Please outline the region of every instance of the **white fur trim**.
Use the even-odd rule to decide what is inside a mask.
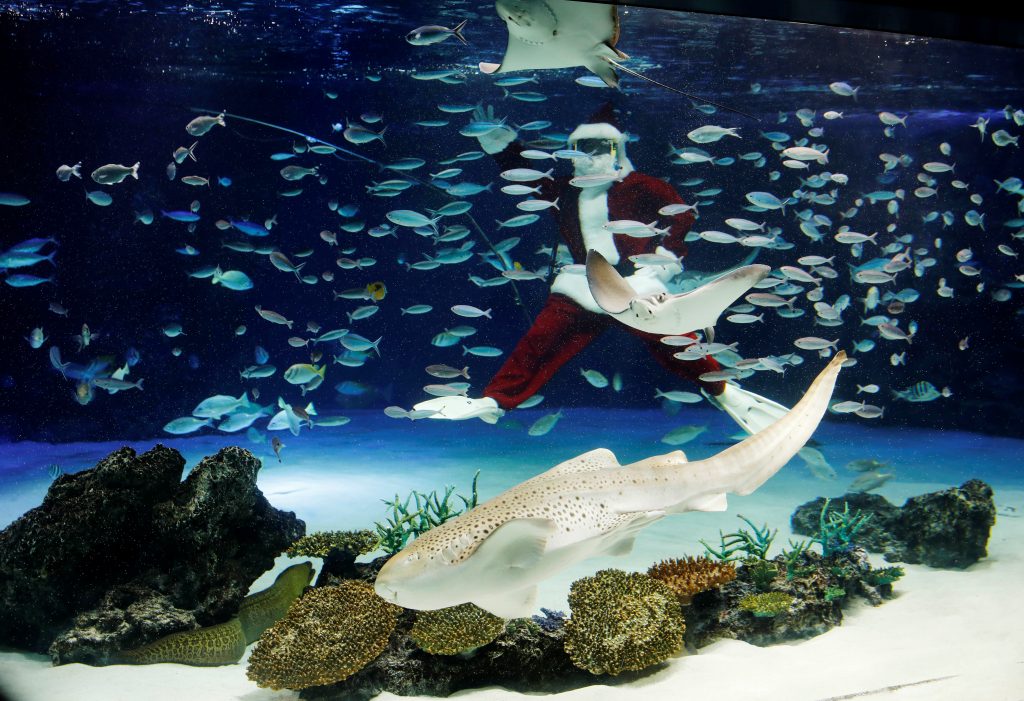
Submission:
[[[579,223],[585,250],[594,249],[603,255],[612,265],[616,265],[621,258],[615,246],[612,232],[603,227],[609,222],[607,187],[581,191],[578,201],[578,213]]]
[[[623,136],[622,132],[610,124],[606,123],[591,123],[579,125],[568,137],[568,141],[571,142],[581,139],[607,139],[616,141],[621,143]]]

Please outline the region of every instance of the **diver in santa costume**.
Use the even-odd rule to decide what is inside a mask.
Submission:
[[[665,181],[636,171],[625,150],[628,137],[619,130],[611,106],[607,105],[569,135],[567,147],[593,155],[574,159],[574,178],[582,177],[586,187],[571,186],[569,176],[540,181],[539,198],[559,202],[559,209],[552,209],[558,221],[559,232],[576,265],[563,266],[554,279],[548,299],[531,326],[479,398],[440,397],[419,403],[413,409],[437,411],[429,418],[454,420],[476,418],[494,424],[501,416],[533,395],[566,363],[612,326],[623,328],[639,338],[662,366],[678,377],[697,383],[711,402],[728,413],[750,434],[759,431],[788,411],[785,407],[730,383],[701,381],[698,376],[721,368],[711,355],[698,360],[679,360],[672,355],[681,349],[661,343],[661,333],[649,333],[617,321],[599,305],[590,289],[584,264],[589,251],[595,251],[619,271],[637,296],[668,295],[668,283],[683,271],[679,262],[634,267],[629,256],[654,253],[676,262],[686,254],[684,239],[695,218],[691,211],[674,215],[665,237],[634,237],[610,232],[604,225],[621,219],[649,223],[664,217],[657,211],[669,204],[684,204],[678,193]],[[501,127],[479,137],[481,148],[494,157],[502,171],[530,165],[520,154],[523,149],[511,127]],[[494,116],[478,107],[477,120]],[[722,308],[734,302],[732,297],[720,301]]]

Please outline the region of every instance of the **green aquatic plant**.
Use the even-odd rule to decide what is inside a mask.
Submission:
[[[746,557],[751,557],[764,560],[777,534],[777,530],[770,531],[767,524],[760,528],[742,514],[737,516],[744,521],[753,529],[752,533],[742,528],[733,533],[723,534],[720,530],[720,547],[716,550],[703,540],[699,541],[704,547],[708,554],[713,556],[724,562],[729,562],[743,558],[738,553],[745,553]]]
[[[469,603],[458,606],[429,611],[419,611],[409,634],[412,640],[424,651],[436,655],[453,655],[489,644],[505,630],[505,620]]]
[[[843,512],[829,511],[831,499],[826,498],[819,516],[819,529],[813,540],[821,546],[823,558],[835,554],[849,551],[853,546],[853,540],[856,533],[870,520],[871,514],[864,514],[859,510],[850,515],[849,504],[845,502]]]
[[[644,574],[608,569],[573,582],[569,595],[571,616],[566,623],[564,649],[576,666],[595,674],[617,674],[627,671],[640,670],[665,660],[682,648],[685,626],[680,604],[674,591],[664,583]]]
[[[889,567],[873,569],[866,575],[865,579],[871,586],[879,586],[891,584],[904,576],[905,572],[902,567],[895,566]]]
[[[407,496],[404,501],[396,494],[392,501],[382,500],[391,510],[391,517],[384,523],[377,522],[375,526],[379,547],[389,554],[393,555],[403,549],[410,541],[429,530],[460,515],[466,510],[474,508],[478,503],[478,491],[477,486],[480,470],[474,474],[470,497],[455,494],[455,486],[445,486],[443,497],[439,496],[436,490],[428,494],[414,491]],[[460,509],[453,505],[452,500],[453,495],[461,500],[464,508]]]
[[[289,557],[311,557],[326,558],[331,551],[337,550],[354,557],[376,550],[379,542],[378,536],[374,532],[367,530],[357,531],[321,531],[303,536],[297,540],[285,551]]]
[[[795,600],[793,596],[779,592],[769,592],[749,595],[740,600],[739,605],[740,609],[751,612],[755,617],[764,618],[774,617],[787,611]]]

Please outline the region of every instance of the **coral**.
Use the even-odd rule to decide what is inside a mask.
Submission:
[[[794,601],[796,597],[779,592],[764,593],[748,595],[739,601],[739,606],[741,610],[752,612],[757,618],[772,618],[787,611]]]
[[[830,602],[842,598],[846,596],[846,592],[842,587],[829,586],[824,593],[824,598],[826,602]]]
[[[379,542],[377,537],[372,531],[366,530],[358,531],[320,531],[301,537],[290,545],[286,552],[289,557],[311,557],[326,558],[334,549],[354,557],[371,552],[377,548]]]
[[[428,494],[414,491],[408,495],[403,502],[397,494],[393,501],[384,501],[391,509],[392,514],[386,523],[375,523],[376,535],[381,549],[392,555],[402,550],[409,541],[435,527],[460,515],[464,511],[453,508],[450,502],[455,490],[454,486],[446,486],[443,496],[439,496],[435,490]],[[474,508],[478,503],[478,493],[477,486],[479,471],[473,477],[471,497],[456,495],[463,503],[466,510]],[[415,510],[410,510],[410,503],[415,500]]]
[[[665,583],[678,595],[681,604],[687,605],[695,594],[719,587],[736,578],[736,568],[732,563],[723,561],[715,562],[704,557],[688,557],[681,559],[668,559],[651,566],[647,571],[648,575]]]
[[[885,567],[887,568],[873,569],[866,575],[865,579],[870,585],[875,586],[890,585],[905,575],[905,573],[902,567]]]
[[[785,563],[786,577],[788,581],[798,577],[807,576],[814,573],[815,567],[800,564],[806,560],[805,555],[812,541],[801,540],[795,543],[791,538],[789,541],[790,548],[781,552],[781,556]]]
[[[674,592],[668,585],[644,574],[608,569],[574,582],[571,587],[569,597],[571,617],[566,623],[565,650],[575,665],[594,674],[617,674],[627,671],[640,670],[663,661],[681,649],[685,627],[680,605]]]
[[[766,592],[770,590],[773,582],[779,573],[779,569],[775,563],[765,560],[753,557],[749,557],[743,560],[745,573],[760,592]]]
[[[437,655],[452,655],[488,644],[500,635],[505,629],[505,620],[469,603],[457,606],[431,611],[421,611],[417,613],[415,622],[410,632],[410,636],[419,647],[426,652]]]
[[[400,609],[378,597],[368,583],[348,580],[335,587],[321,587],[310,590],[291,607],[283,619],[265,631],[255,646],[249,659],[247,676],[260,686],[275,689],[301,689],[335,683],[356,673],[385,650],[390,635],[396,626]]]
[[[255,642],[266,629],[284,616],[292,604],[302,593],[311,580],[313,572],[311,563],[305,562],[288,567],[279,574],[272,585],[266,589],[248,596],[242,602],[238,615],[245,637],[246,645]]]
[[[727,534],[720,533],[720,548],[716,550],[702,540],[700,541],[708,553],[726,563],[741,558],[736,553],[746,553],[747,557],[753,557],[765,559],[778,530],[769,531],[767,524],[760,529],[746,517],[739,515],[737,516],[744,521],[753,529],[753,534],[742,528],[735,532]]]
[[[850,550],[854,545],[853,538],[871,517],[871,514],[864,514],[858,510],[851,515],[849,511],[849,504],[844,504],[843,512],[829,511],[831,499],[826,499],[819,515],[819,529],[813,540],[821,545],[823,557],[828,557],[833,554]]]
[[[548,609],[541,606],[542,616],[534,615],[530,620],[546,632],[552,632],[560,629],[564,627],[566,616],[562,611]]]

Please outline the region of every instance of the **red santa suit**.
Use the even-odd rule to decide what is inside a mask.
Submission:
[[[629,256],[659,251],[681,257],[686,253],[684,239],[695,219],[691,211],[673,216],[666,236],[641,238],[612,233],[603,226],[610,221],[629,220],[648,223],[667,219],[657,211],[668,204],[683,204],[683,200],[669,183],[635,171],[625,153],[626,137],[612,124],[613,118],[608,109],[588,124],[580,125],[569,137],[570,146],[581,140],[600,139],[612,142],[619,179],[604,186],[581,188],[570,185],[568,176],[540,181],[540,198],[551,200],[558,198],[561,209],[549,209],[555,213],[560,234],[575,264],[563,268],[555,278],[548,299],[532,325],[482,393],[491,398],[504,410],[513,409],[535,393],[567,362],[612,326],[621,327],[641,339],[656,360],[666,369],[680,378],[696,382],[711,395],[720,395],[725,383],[700,381],[698,376],[721,368],[710,355],[698,361],[680,360],[672,356],[679,348],[660,343],[660,336],[625,326],[603,312],[591,295],[583,266],[589,249],[597,250],[626,277],[627,282],[642,296],[668,291],[656,268],[634,268]],[[503,171],[529,164],[519,155],[523,147],[516,142],[493,154]]]

